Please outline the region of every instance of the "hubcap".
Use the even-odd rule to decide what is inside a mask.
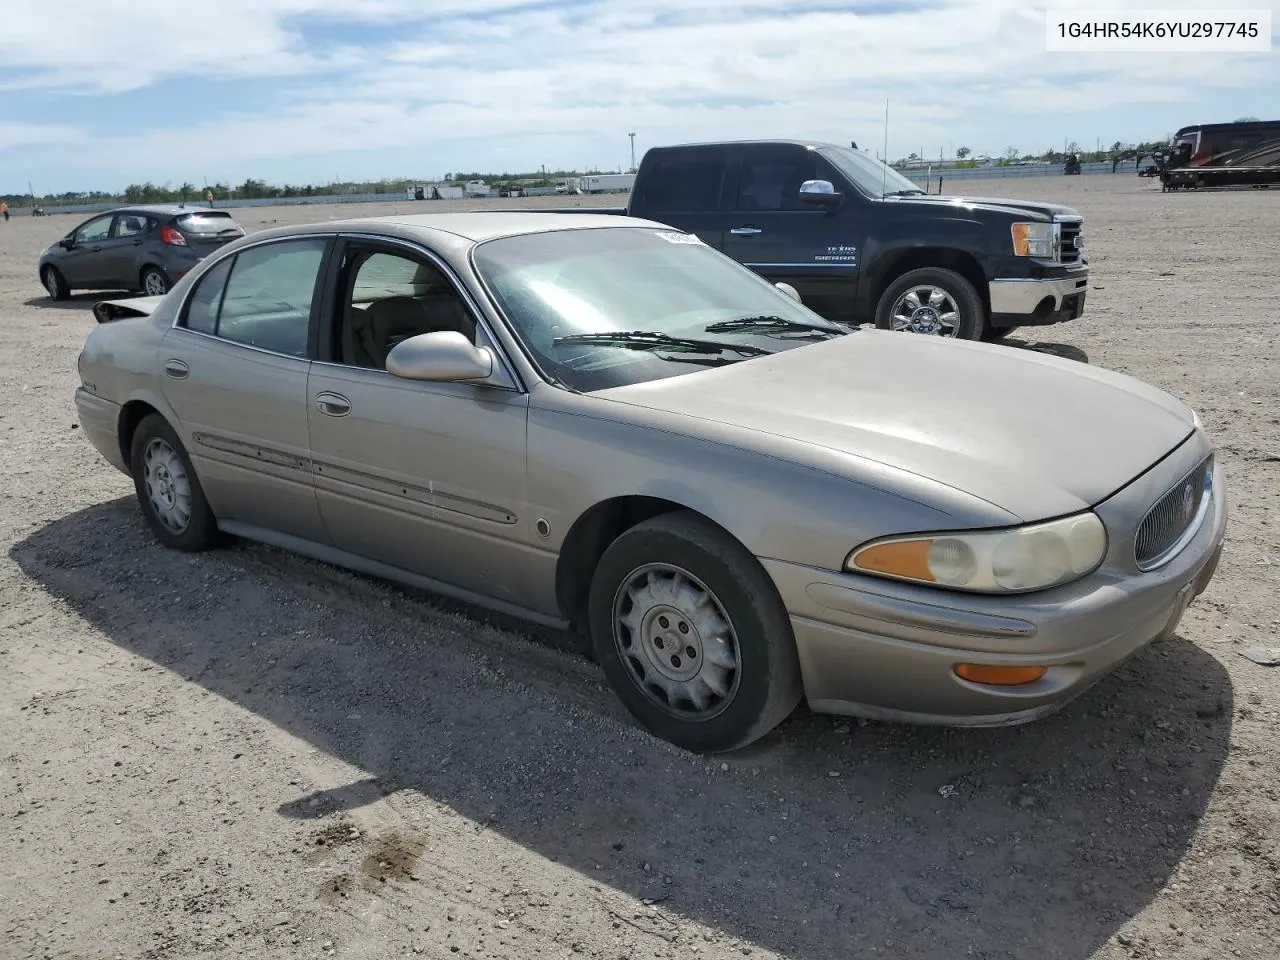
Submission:
[[[930,285],[920,285],[907,290],[896,302],[891,313],[891,330],[947,337],[957,337],[959,330],[960,314],[954,299],[943,289]]]
[[[737,691],[739,676],[739,648],[732,625],[715,595],[688,571],[666,564],[648,564],[630,573],[616,593],[614,604],[614,634],[616,647],[634,683],[652,702],[671,715],[686,719],[707,720],[727,709]]]
[[[147,294],[154,296],[158,296],[165,293],[165,283],[164,278],[154,271],[148,271],[144,278],[144,289]]]
[[[189,479],[181,459],[170,445],[162,439],[152,439],[144,450],[144,482],[151,507],[157,518],[165,528],[176,534],[181,534],[187,529],[191,516],[191,488]]]

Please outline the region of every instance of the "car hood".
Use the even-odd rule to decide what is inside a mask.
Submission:
[[[1077,217],[1081,216],[1076,209],[1060,204],[993,198],[938,195],[912,195],[900,197],[885,198],[889,201],[912,206],[927,206],[934,207],[942,205],[966,209],[978,209],[1037,219],[1050,220],[1055,216]]]
[[[1091,508],[1131,481],[1184,441],[1195,429],[1193,412],[1175,398],[1141,381],[1075,361],[1016,348],[865,329],[833,340],[695,373],[599,391],[597,397],[738,428],[778,438],[772,445],[777,456],[796,457],[793,440],[854,458],[867,461],[927,478],[981,499],[1028,523]]]

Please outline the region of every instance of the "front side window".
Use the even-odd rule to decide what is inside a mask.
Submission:
[[[847,330],[820,317],[757,275],[688,234],[652,228],[609,228],[563,230],[495,239],[478,245],[473,254],[476,270],[514,331],[546,378],[580,392],[668,377],[796,347],[845,334]]]
[[[385,369],[387,356],[399,342],[419,334],[446,331],[459,332],[474,343],[476,331],[475,320],[448,278],[430,262],[407,255],[368,245],[349,243],[345,250],[339,284],[341,300],[337,315],[340,319],[335,350],[338,361],[345,364],[375,369]]]
[[[746,211],[813,211],[820,209],[801,201],[800,188],[806,181],[819,179],[831,181],[833,177],[830,167],[811,151],[798,149],[788,151],[757,154],[748,158],[743,165],[738,192],[736,209]]]
[[[75,239],[77,243],[99,242],[107,239],[110,233],[113,218],[111,214],[88,221],[76,230]]]
[[[290,356],[306,357],[312,304],[327,241],[324,237],[273,243],[247,249],[213,267],[198,283],[186,310],[185,325],[190,329],[213,334],[223,339]]]

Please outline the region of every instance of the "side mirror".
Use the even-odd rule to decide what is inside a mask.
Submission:
[[[799,197],[802,202],[818,205],[832,207],[837,205],[843,200],[843,195],[837,192],[830,181],[822,180],[811,180],[803,182],[799,190]]]
[[[60,239],[59,243],[64,249],[69,250],[73,248],[75,244],[75,239],[71,236]]]
[[[780,291],[799,303],[803,302],[799,292],[790,284],[783,282],[778,282],[775,285]]]
[[[397,344],[387,355],[386,368],[392,375],[403,379],[440,382],[448,382],[482,380],[490,376],[494,368],[494,358],[488,349],[477,346],[457,331],[436,331],[413,336]]]

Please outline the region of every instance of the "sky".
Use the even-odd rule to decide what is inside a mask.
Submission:
[[[458,171],[511,172],[566,168],[627,169],[634,131],[637,161],[648,146],[719,139],[803,138],[883,149],[888,99],[888,156],[953,154],[959,146],[998,156],[1011,146],[1036,154],[1074,140],[1083,147],[1164,138],[1183,125],[1280,115],[1280,41],[1269,54],[1047,53],[1043,5],[1025,0],[222,0],[184,9],[173,0],[3,0],[0,21],[0,194],[27,191],[120,190],[129,183],[239,183],[250,177],[281,185],[401,177],[423,180]],[[1280,32],[1280,2],[1225,0],[1116,2],[1054,3],[1088,10],[1233,8],[1271,10],[1274,32]]]

